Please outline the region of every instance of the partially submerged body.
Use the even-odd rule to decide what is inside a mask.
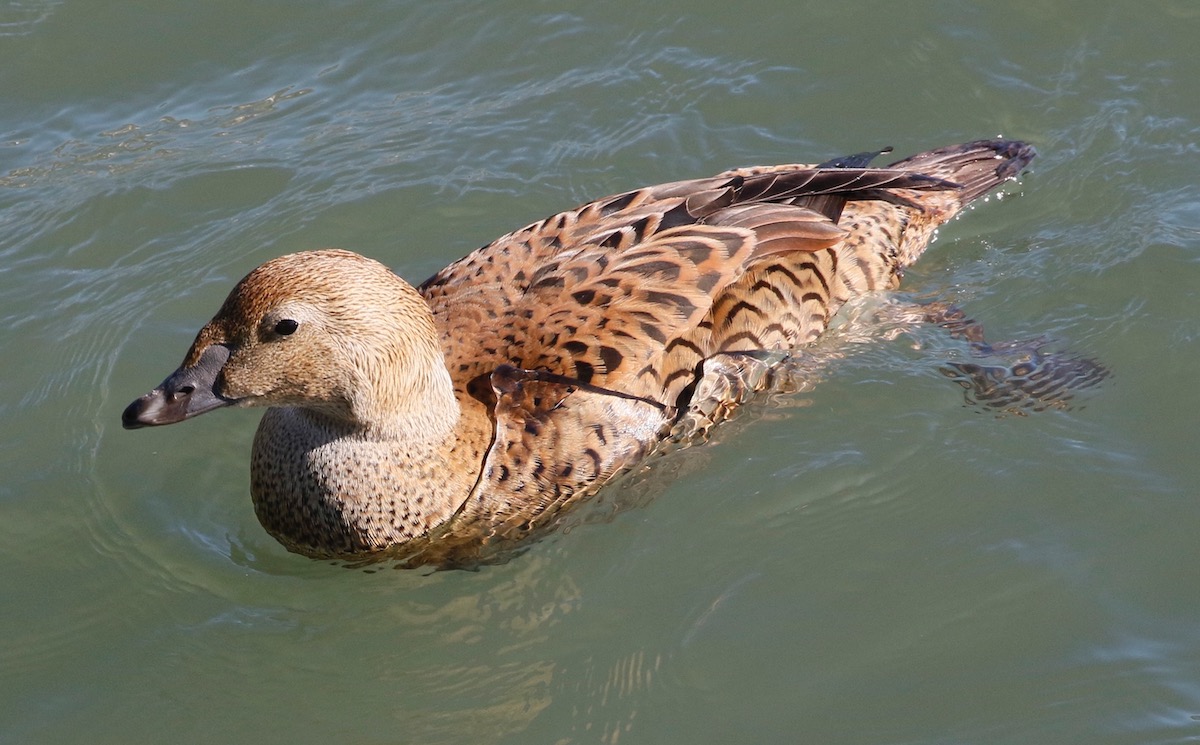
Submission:
[[[269,407],[254,441],[251,493],[262,525],[290,549],[310,556],[360,559],[387,554],[415,564],[467,562],[533,532],[668,441],[685,444],[701,436],[756,392],[774,386],[776,366],[820,336],[841,304],[864,293],[897,287],[903,268],[919,256],[939,226],[974,199],[1019,173],[1034,155],[1024,143],[994,140],[941,148],[874,170],[865,155],[816,166],[791,165],[733,170],[713,178],[659,185],[599,200],[523,228],[483,247],[414,288],[376,262],[342,250],[312,251],[273,259],[246,276],[198,336],[179,371],[125,410],[126,427],[172,423],[224,405]]]

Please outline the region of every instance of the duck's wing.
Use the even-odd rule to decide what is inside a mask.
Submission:
[[[951,182],[910,171],[891,169],[803,167],[785,171],[735,172],[713,178],[671,183],[615,195],[548,218],[503,237],[446,268],[419,286],[442,331],[449,369],[460,385],[489,374],[501,364],[548,371],[603,386],[627,385],[672,346],[702,324],[716,297],[766,255],[817,251],[835,245],[846,236],[831,217],[806,205],[816,199],[824,206],[830,197],[871,199],[895,189],[926,191],[955,188]],[[694,354],[681,355],[681,364],[695,365]],[[637,391],[659,398],[662,391]]]
[[[665,437],[683,405],[694,409],[694,397],[745,377],[742,370],[767,349],[782,355],[821,332],[837,303],[894,275],[909,228],[921,223],[926,201],[955,209],[958,171],[929,156],[925,162],[938,167],[933,176],[905,168],[869,169],[864,155],[823,166],[743,168],[711,179],[666,184],[610,197],[533,224],[504,237],[445,269],[420,287],[442,331],[450,374],[489,409],[494,429],[475,490],[462,508],[463,524],[484,524],[508,538],[547,524],[564,504],[587,494],[642,457]],[[993,145],[982,144],[948,157],[953,163],[990,160],[992,185],[1003,180]],[[859,205],[884,203],[890,210],[872,214]],[[719,404],[700,426],[721,418]]]
[[[485,524],[500,537],[515,538],[550,522],[563,506],[589,493],[654,448],[679,413],[674,409],[699,376],[703,361],[720,349],[710,327],[738,309],[714,313],[714,303],[753,268],[773,255],[826,254],[847,235],[830,217],[801,204],[807,198],[867,192],[891,187],[921,190],[950,188],[946,182],[916,174],[880,170],[808,168],[792,172],[730,177],[663,185],[602,200],[517,231],[448,268],[421,287],[443,332],[449,369],[460,385],[488,406],[494,429],[476,488],[462,508],[458,525]]]

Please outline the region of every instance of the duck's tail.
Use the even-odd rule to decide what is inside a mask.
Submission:
[[[1016,178],[1037,153],[1029,144],[1014,140],[992,139],[958,144],[927,151],[891,164],[886,169],[916,173],[951,183],[955,188],[925,190],[891,189],[873,194],[876,200],[849,202],[839,224],[854,233],[876,238],[875,243],[864,241],[864,247],[855,249],[856,254],[876,252],[888,262],[888,270],[902,269],[915,261],[924,251],[934,236],[937,228],[952,218],[970,203],[1005,182]],[[864,154],[830,162],[836,167],[847,167],[840,161],[852,161],[855,166],[872,154]],[[883,232],[870,230],[873,225],[892,226]]]
[[[917,172],[956,183],[960,188],[954,192],[961,208],[1007,180],[1015,179],[1037,154],[1033,147],[1021,141],[998,139],[989,139],[944,147],[918,154],[892,164],[890,168]]]

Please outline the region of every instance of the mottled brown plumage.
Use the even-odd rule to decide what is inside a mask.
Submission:
[[[338,249],[300,253],[271,260],[240,281],[213,320],[200,331],[180,370],[125,411],[125,426],[171,423],[223,405],[269,406],[254,442],[251,491],[261,523],[289,548],[316,557],[362,557],[389,551],[414,563],[447,563],[481,555],[487,546],[526,536],[667,441],[691,442],[772,381],[773,366],[820,335],[843,302],[863,293],[897,286],[902,269],[923,251],[936,228],[972,200],[1019,172],[1034,154],[1024,143],[993,140],[941,148],[880,168],[867,168],[868,156],[855,156],[817,166],[793,165],[740,169],[709,178],[650,187],[602,199],[522,228],[474,252],[414,289],[377,262]]]

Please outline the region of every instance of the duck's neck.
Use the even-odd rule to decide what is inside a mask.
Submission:
[[[419,537],[452,517],[469,495],[477,477],[478,461],[462,463],[454,457],[461,411],[440,353],[435,364],[421,365],[422,375],[393,376],[403,380],[378,383],[351,400],[353,419],[316,409],[272,408],[264,416],[255,440],[252,467],[252,494],[259,519],[270,533],[291,549],[313,556],[343,556],[387,549]]]
[[[461,414],[433,315],[424,298],[403,280],[389,273],[382,289],[368,297],[376,311],[369,315],[369,323],[357,318],[352,330],[339,333],[330,352],[336,359],[336,369],[325,396],[311,403],[332,417],[344,417],[349,428],[361,430],[374,438],[397,440],[413,445],[435,446],[453,432]]]
[[[348,430],[359,430],[365,437],[402,442],[414,449],[437,449],[453,434],[461,413],[452,382],[441,353],[439,349],[400,374],[381,375],[369,383],[358,386],[358,392],[351,398],[351,421],[347,422]]]

